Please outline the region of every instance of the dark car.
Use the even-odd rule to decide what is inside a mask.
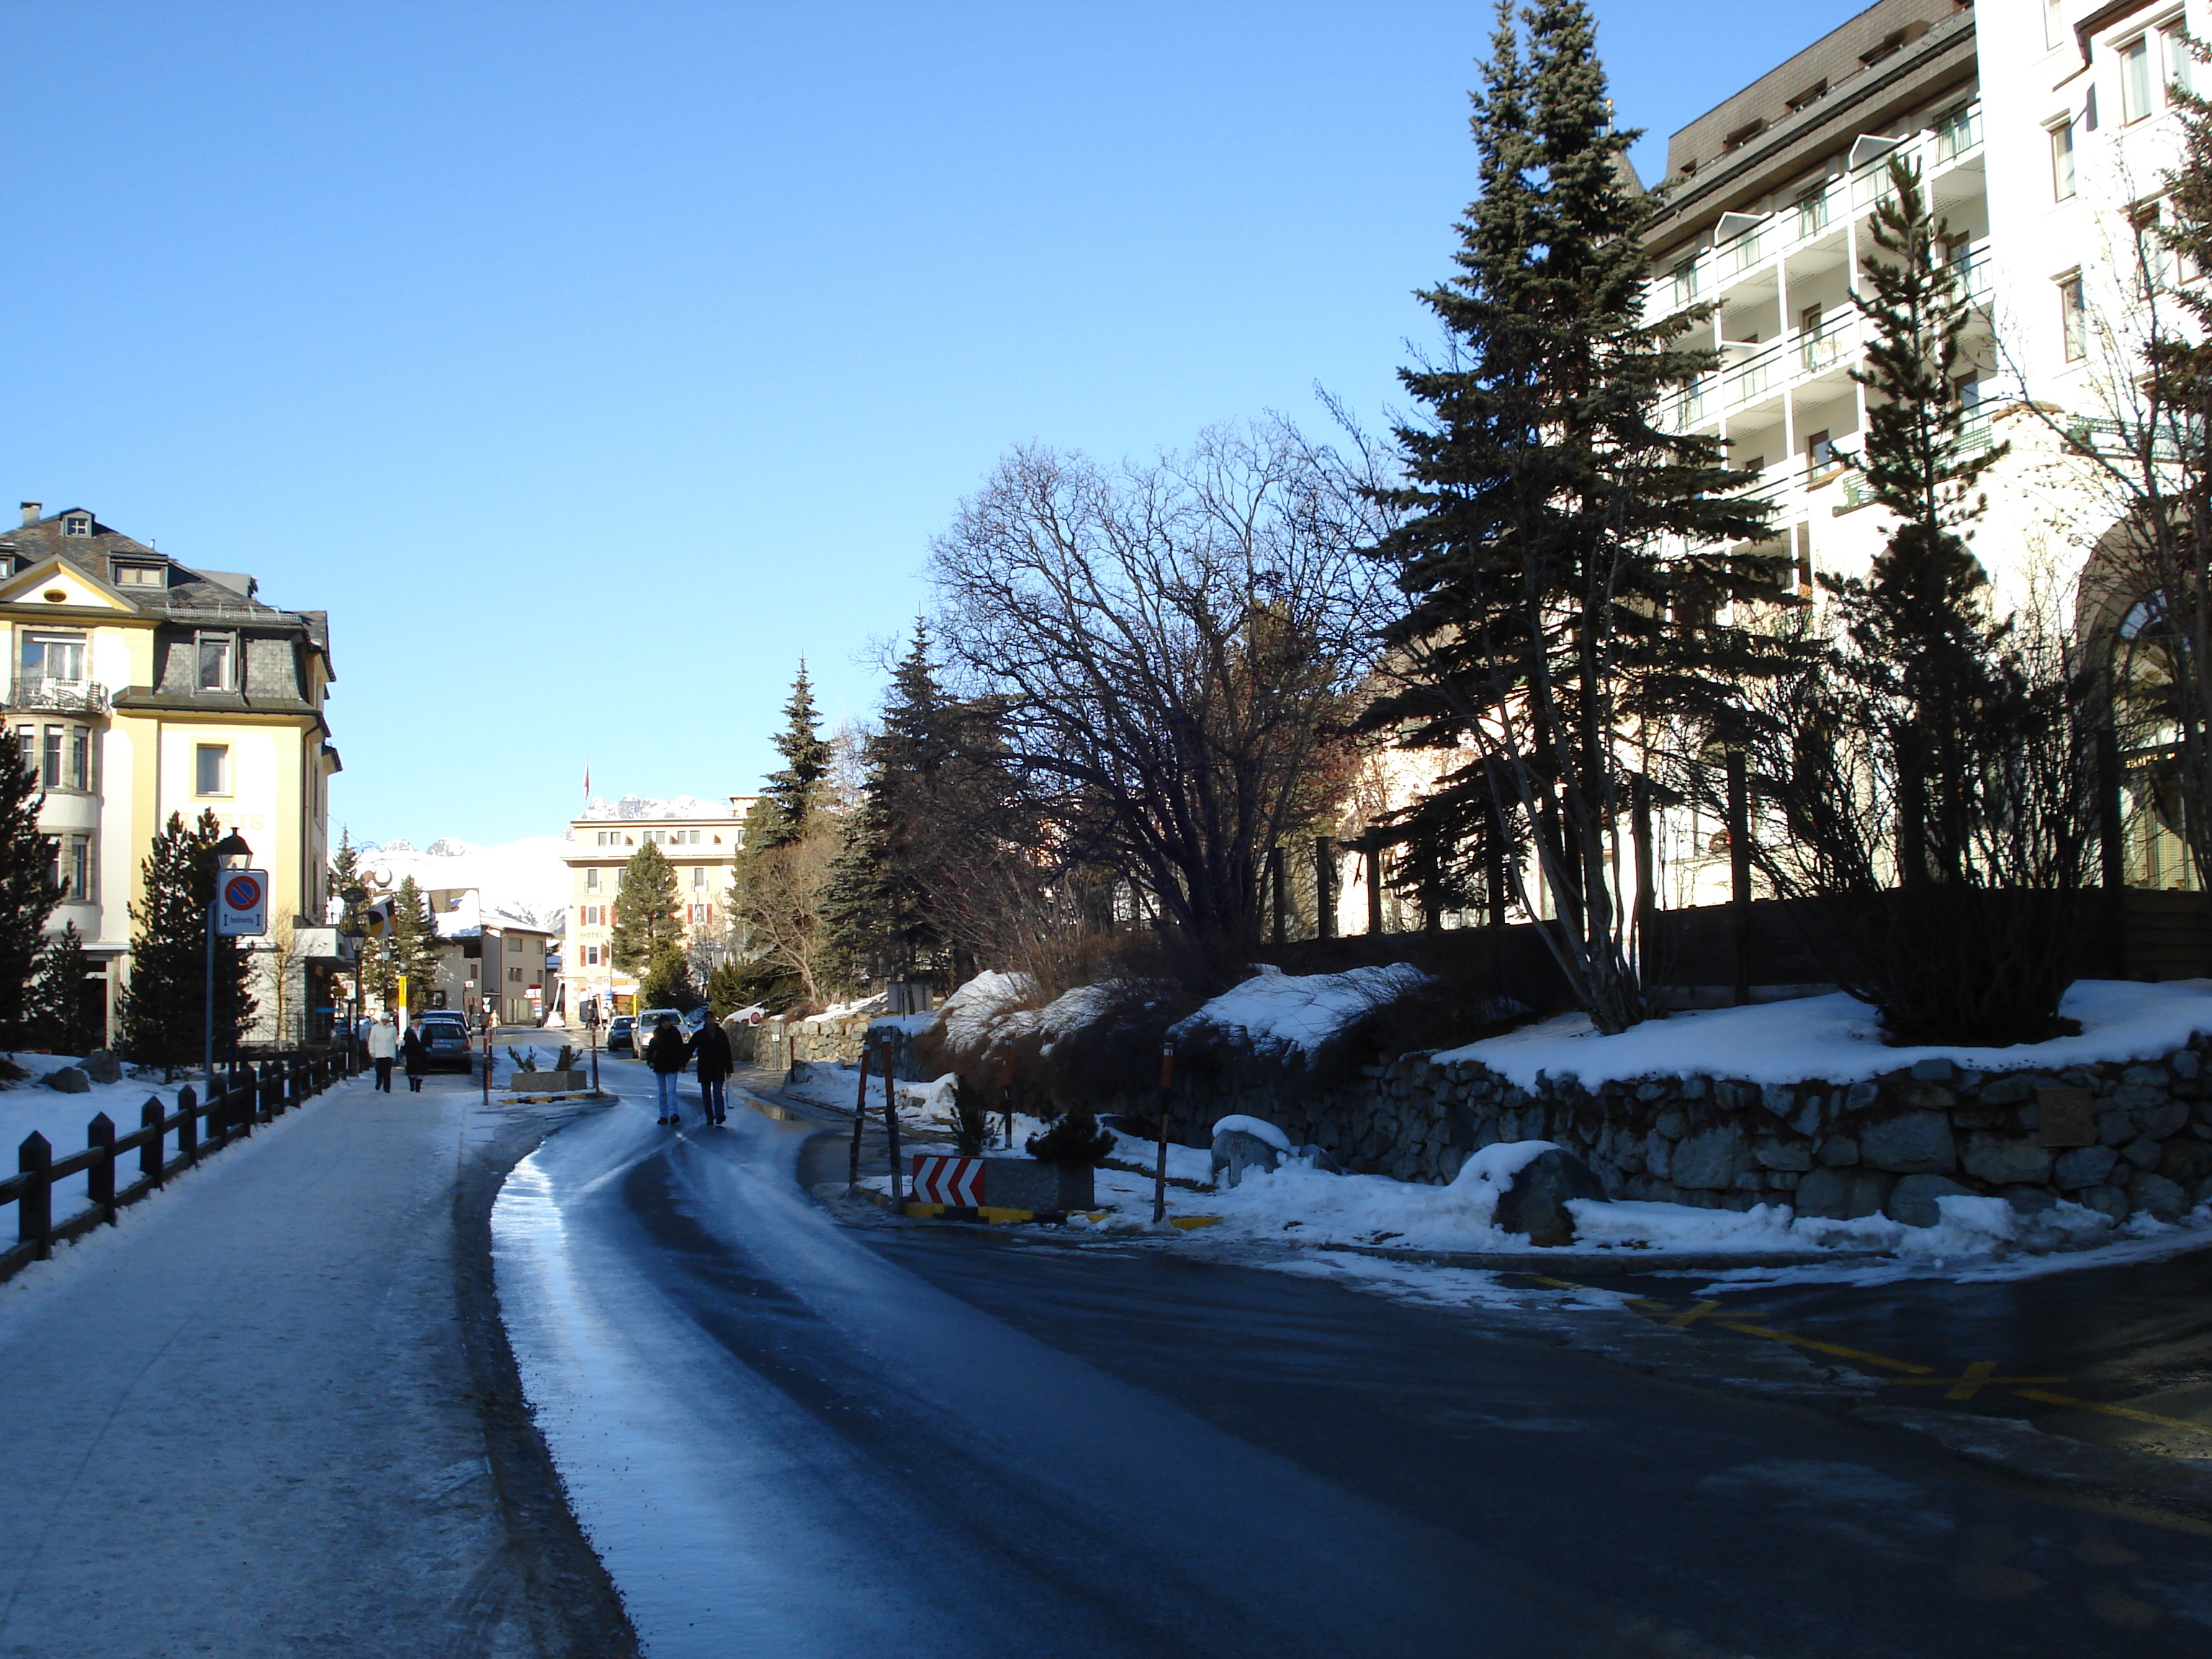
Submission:
[[[472,1045],[465,1017],[455,1012],[428,1012],[421,1016],[423,1038],[433,1066],[455,1069],[466,1073],[472,1069]]]
[[[635,1054],[634,1034],[635,1020],[631,1015],[618,1015],[608,1025],[605,1046],[608,1053]]]

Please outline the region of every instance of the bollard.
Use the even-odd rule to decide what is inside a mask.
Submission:
[[[884,1085],[885,1116],[888,1137],[890,1169],[890,1197],[895,1208],[903,1197],[900,1155],[900,1141],[896,1105],[896,1085],[890,1058],[890,1051],[887,1044],[884,1052]]]
[[[1156,1224],[1165,1218],[1168,1160],[1170,1103],[1175,1046],[1171,1039],[1164,1042],[1162,1051],[1160,1103],[1155,1193],[1152,1219]]]
[[[19,1173],[27,1179],[18,1200],[19,1243],[33,1246],[33,1259],[46,1260],[51,1257],[51,1182],[47,1173],[52,1162],[51,1146],[43,1135],[34,1130],[19,1146]]]
[[[1005,1145],[1011,1152],[1014,1144],[1014,1107],[1012,1085],[1013,1070],[1012,1038],[1006,1037],[1000,1040],[1002,1066],[1001,1108]]]
[[[96,1154],[87,1171],[87,1194],[90,1206],[100,1210],[105,1225],[116,1224],[115,1193],[114,1123],[104,1111],[95,1115],[88,1127],[88,1149]]]
[[[139,1152],[139,1170],[141,1181],[152,1187],[159,1187],[162,1182],[165,1133],[162,1127],[166,1114],[157,1097],[146,1101],[141,1110],[141,1130],[145,1138],[141,1143]]]
[[[866,1112],[871,1052],[864,1044],[861,1049],[858,1091],[850,1150],[848,1197],[856,1194],[860,1175],[862,1133]]]

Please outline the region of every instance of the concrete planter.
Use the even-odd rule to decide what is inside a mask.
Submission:
[[[560,1071],[542,1070],[536,1072],[518,1072],[510,1076],[504,1086],[510,1091],[526,1094],[573,1092],[589,1088],[588,1073],[580,1070]]]

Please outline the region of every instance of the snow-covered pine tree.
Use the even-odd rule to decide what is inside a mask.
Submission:
[[[137,1063],[161,1066],[171,1073],[201,1060],[207,986],[207,932],[218,861],[215,849],[224,832],[210,810],[189,828],[173,811],[142,863],[141,899],[129,908],[133,930],[129,989],[122,1000],[120,1024],[125,1050]],[[215,946],[215,1044],[219,1055],[249,1028],[257,1006],[248,989],[250,965],[245,940],[218,938]]]
[[[0,753],[0,1040],[17,1041],[21,1034],[31,980],[38,964],[45,926],[60,896],[52,882],[53,854],[50,840],[40,832],[37,819],[45,798],[35,773],[22,761],[12,739]]]
[[[1544,0],[1522,10],[1502,0],[1492,53],[1472,101],[1480,192],[1461,222],[1457,274],[1422,296],[1449,334],[1444,361],[1401,372],[1428,419],[1398,428],[1407,483],[1381,495],[1403,518],[1382,545],[1411,602],[1386,642],[1407,669],[1402,686],[1374,706],[1370,724],[1420,748],[1464,750],[1461,799],[1487,824],[1440,827],[1450,841],[1481,836],[1528,848],[1553,916],[1543,934],[1574,992],[1601,1030],[1620,1030],[1646,1015],[1620,880],[1635,755],[1653,721],[1717,717],[1761,653],[1748,630],[1718,624],[1727,602],[1777,596],[1779,562],[1744,552],[1766,533],[1761,508],[1723,495],[1753,479],[1725,465],[1717,440],[1668,430],[1660,419],[1663,396],[1717,366],[1715,354],[1680,345],[1702,310],[1647,321],[1643,307],[1649,267],[1641,237],[1659,202],[1638,188],[1626,154],[1637,135],[1614,128],[1589,9],[1578,0]],[[1516,865],[1508,872],[1516,898],[1532,916],[1547,908]]]
[[[659,846],[647,840],[627,860],[616,900],[611,946],[615,965],[624,973],[639,974],[651,965],[660,951],[678,942],[680,936],[678,884],[674,868]]]

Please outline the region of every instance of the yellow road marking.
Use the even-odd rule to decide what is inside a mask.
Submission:
[[[1734,1321],[1722,1320],[1715,1322],[1726,1329],[1849,1358],[1891,1370],[1921,1375],[1930,1374],[1935,1368],[1899,1360],[1859,1350]]]
[[[2096,1412],[2160,1426],[2181,1429],[2202,1435],[2212,1435],[2212,1425],[2175,1419],[2124,1407],[2086,1401],[2048,1392],[2039,1389],[2022,1388],[2013,1390],[2018,1397],[2063,1407]]]
[[[1223,1218],[1218,1216],[1183,1216],[1168,1218],[1170,1225],[1182,1230],[1191,1230],[1206,1227],[1218,1223]]]
[[[1974,1398],[1984,1386],[2061,1383],[2069,1380],[2064,1376],[1995,1376],[1995,1362],[1978,1361],[1967,1364],[1960,1377],[1913,1376],[1890,1379],[1893,1386],[1947,1386],[1946,1400],[1962,1401]]]
[[[1671,1328],[1684,1328],[1722,1311],[1722,1304],[1717,1302],[1698,1302],[1687,1309],[1668,1318],[1664,1322]]]

